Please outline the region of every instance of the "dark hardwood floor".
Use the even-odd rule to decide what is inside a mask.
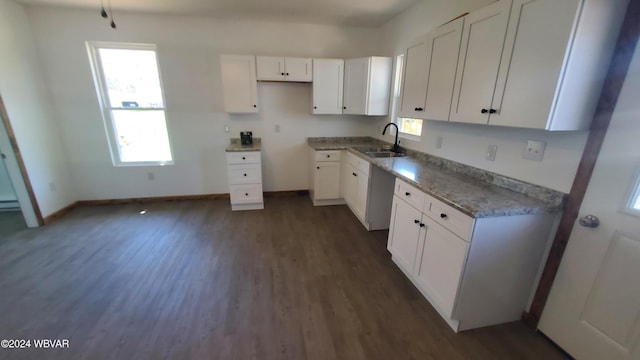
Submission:
[[[520,322],[455,334],[394,265],[386,248],[387,231],[367,232],[345,206],[313,207],[307,197],[267,198],[264,211],[232,212],[227,200],[209,200],[80,207],[46,227],[21,231],[0,242],[0,339],[68,339],[71,345],[66,349],[0,349],[0,359],[416,359],[564,359],[563,354]]]
[[[11,235],[23,230],[27,228],[21,211],[17,210],[13,210],[9,211],[8,210],[0,211],[0,241],[7,238]]]

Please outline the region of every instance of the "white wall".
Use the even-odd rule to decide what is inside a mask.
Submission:
[[[543,131],[446,123],[425,120],[421,142],[402,140],[402,144],[407,147],[522,180],[564,192],[569,192],[587,137],[587,132],[552,133]],[[385,54],[391,57],[399,54],[416,39],[437,26],[465,12],[470,12],[494,1],[488,0],[464,0],[456,1],[438,0],[427,2],[420,2],[392,20],[379,29]],[[527,139],[547,142],[545,155],[542,162],[523,160],[522,156]],[[496,161],[485,161],[485,154],[488,145],[498,145]],[[437,136],[443,136],[443,147],[439,149],[434,148]],[[380,134],[380,127],[389,119],[384,119],[375,130],[376,134]],[[393,141],[392,137],[384,136],[385,141]]]
[[[219,59],[220,54],[249,54],[318,57],[352,57],[374,55],[378,44],[371,30],[345,27],[246,21],[234,21],[188,17],[132,14],[117,14],[118,29],[113,31],[97,12],[44,7],[29,7],[28,12],[44,64],[56,114],[61,121],[79,200],[217,193],[228,193],[224,151],[230,136],[238,137],[241,130],[252,130],[255,137],[262,137],[264,145],[264,189],[268,191],[308,189],[308,176],[305,138],[309,136],[347,136],[372,134],[376,120],[359,117],[310,115],[310,84],[276,83],[259,83],[260,114],[254,115],[230,115],[224,112]],[[85,43],[89,41],[112,41],[157,44],[161,74],[165,91],[170,135],[176,165],[161,167],[116,167],[112,165],[89,65]],[[231,127],[230,135],[223,132],[224,124]],[[155,172],[155,180],[149,181],[147,173]],[[276,124],[281,126],[280,134],[273,131]]]
[[[46,216],[75,201],[72,182],[67,165],[66,155],[60,140],[57,123],[51,113],[50,100],[47,93],[41,66],[25,9],[11,0],[0,0],[0,65],[0,90],[7,112],[42,214]],[[24,186],[18,187],[18,181],[13,180],[22,205],[26,204],[23,196],[26,195]],[[9,151],[7,134],[2,136],[3,151]],[[28,225],[34,225],[32,215],[24,211]],[[14,169],[13,173],[17,172],[16,164],[12,164],[10,170]]]

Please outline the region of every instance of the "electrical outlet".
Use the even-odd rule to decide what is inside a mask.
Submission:
[[[155,176],[154,172],[148,172],[147,175],[149,181],[151,181],[155,180]]]
[[[544,153],[546,146],[546,142],[530,140],[528,140],[524,151],[523,158],[526,159],[536,161],[542,161]]]
[[[436,144],[435,145],[436,149],[441,149],[443,144],[443,137],[441,136],[437,136],[436,140]]]
[[[277,125],[274,125],[274,131],[277,133],[279,133],[281,129],[280,125],[279,124],[275,124]]]
[[[489,145],[487,148],[486,157],[485,155],[486,160],[491,161],[495,161],[497,152],[497,145]]]
[[[230,128],[229,125],[225,125],[224,127],[224,131],[225,133],[229,133],[230,132]]]

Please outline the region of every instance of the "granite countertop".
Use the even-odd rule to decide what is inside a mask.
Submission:
[[[230,138],[230,145],[224,150],[227,152],[233,152],[256,151],[261,151],[261,138],[253,138],[253,143],[250,145],[242,145],[239,138]]]
[[[368,161],[373,165],[389,172],[434,197],[470,216],[476,218],[531,214],[552,213],[561,211],[566,198],[566,194],[489,172],[437,157],[408,150],[406,157],[386,158],[373,158],[357,150],[359,146],[369,147],[376,145],[388,146],[389,144],[371,139],[372,141],[360,138],[356,141],[317,141],[318,138],[309,138],[308,146],[316,150],[335,150],[344,149]]]

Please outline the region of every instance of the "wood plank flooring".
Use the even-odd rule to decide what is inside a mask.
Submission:
[[[0,241],[7,238],[11,235],[27,228],[21,211],[17,210],[2,210],[0,213]]]
[[[232,212],[227,200],[193,200],[140,205],[134,204],[79,207],[47,227],[22,231],[0,242],[0,339],[69,339],[69,349],[0,349],[0,359],[432,359],[565,359],[564,355],[543,338],[529,330],[521,322],[455,334],[394,265],[386,248],[387,231],[367,232],[345,206],[313,207],[307,197],[267,198],[264,211]]]

